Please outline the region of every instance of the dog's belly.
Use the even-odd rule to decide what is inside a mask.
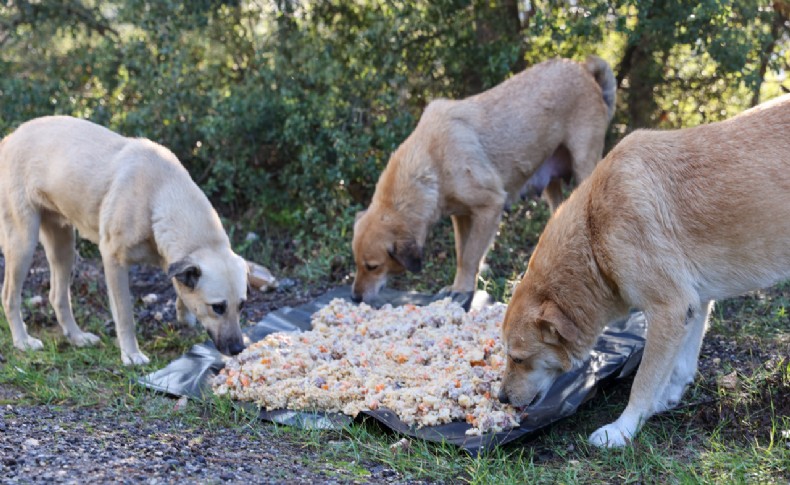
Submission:
[[[567,149],[561,144],[553,154],[543,161],[536,171],[532,173],[524,185],[520,189],[519,194],[522,199],[533,196],[540,196],[553,178],[559,178],[568,181],[572,175],[571,156]]]
[[[43,221],[49,222],[62,227],[70,226],[76,228],[82,238],[87,239],[94,243],[98,244],[99,240],[99,232],[97,222],[86,214],[86,206],[81,206],[75,201],[63,201],[50,196],[47,191],[37,190],[33,199],[39,210]]]
[[[721,262],[718,268],[713,268],[702,277],[698,287],[698,291],[701,301],[719,300],[738,296],[750,291],[772,286],[785,279],[790,278],[790,267],[782,262],[778,262],[774,265],[759,267],[732,267],[725,262]]]

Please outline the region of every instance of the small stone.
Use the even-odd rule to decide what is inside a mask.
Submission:
[[[142,297],[142,301],[147,305],[151,305],[157,302],[159,298],[157,294],[151,293]]]
[[[411,446],[411,441],[407,438],[403,438],[390,446],[390,451],[394,453],[405,452],[409,451]]]
[[[28,448],[40,446],[40,441],[34,438],[27,438],[23,443],[24,446]]]
[[[730,390],[734,390],[738,388],[739,384],[739,380],[736,373],[738,372],[734,371],[729,374],[719,377],[717,381],[720,387]]]
[[[39,295],[38,295],[31,297],[28,301],[29,305],[35,307],[43,305],[44,301],[43,297]]]
[[[188,396],[184,396],[180,397],[174,406],[173,410],[176,411],[180,411],[186,408],[188,404]]]

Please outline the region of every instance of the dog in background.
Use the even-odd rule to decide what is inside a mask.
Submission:
[[[354,301],[372,301],[385,284],[388,273],[420,272],[423,246],[429,229],[441,216],[449,215],[453,221],[457,267],[450,295],[465,298],[467,307],[476,286],[478,270],[498,228],[503,208],[527,192],[544,193],[551,209],[555,210],[562,200],[562,181],[574,177],[578,182],[588,176],[602,155],[606,130],[614,112],[616,83],[609,65],[598,57],[592,56],[583,64],[563,59],[550,60],[534,66],[483,93],[461,100],[435,100],[427,106],[415,130],[395,151],[379,179],[369,208],[359,214],[355,223],[352,247],[357,273],[351,290]]]
[[[246,298],[247,268],[245,261],[233,252],[216,211],[173,153],[164,147],[145,139],[126,138],[91,122],[63,116],[39,118],[25,123],[0,142],[0,248],[6,258],[2,302],[11,329],[14,345],[21,350],[42,348],[42,342],[29,335],[21,315],[22,287],[38,240],[43,244],[51,271],[49,298],[65,336],[76,346],[94,345],[99,339],[96,335],[80,330],[74,319],[70,299],[71,272],[75,259],[75,227],[81,236],[97,244],[100,250],[123,363],[127,365],[146,364],[150,359],[140,351],[135,333],[127,266],[134,263],[156,264],[167,270],[178,295],[176,307],[179,321],[200,321],[220,351],[226,354],[237,354],[244,348],[238,315]]]
[[[619,419],[593,432],[589,441],[598,446],[618,447],[631,440],[649,417],[676,405],[695,376],[700,348],[714,300],[731,297],[790,277],[790,200],[790,94],[722,122],[676,131],[637,131],[624,138],[573,193],[548,222],[531,257],[527,272],[513,294],[503,325],[503,343],[508,357],[499,399],[519,407],[539,402],[559,375],[584,361],[608,322],[626,316],[631,308],[642,310],[648,322],[644,354],[632,387],[629,402]]]

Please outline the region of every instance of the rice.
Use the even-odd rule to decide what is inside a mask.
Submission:
[[[518,426],[519,414],[512,406],[501,404],[496,398],[505,361],[500,336],[506,305],[498,304],[467,313],[457,304],[447,299],[422,307],[411,305],[396,307],[387,305],[377,310],[365,304],[356,305],[341,299],[336,299],[312,316],[313,331],[299,333],[275,333],[252,345],[227,362],[226,366],[212,381],[214,393],[245,401],[251,401],[268,410],[287,409],[291,410],[337,412],[355,416],[362,411],[385,408],[395,413],[403,422],[416,427],[433,426],[454,421],[465,421],[473,427],[466,434],[477,434],[500,431]]]

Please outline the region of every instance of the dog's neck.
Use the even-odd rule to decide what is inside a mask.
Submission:
[[[371,205],[377,204],[386,209],[397,213],[413,234],[419,245],[423,245],[427,235],[429,227],[439,220],[441,214],[438,179],[432,166],[423,164],[411,159],[399,156],[400,148],[390,161],[381,176]]]
[[[206,247],[229,247],[230,243],[218,215],[204,194],[199,189],[184,191],[176,187],[172,190],[165,185],[156,196],[162,200],[171,199],[165,203],[161,202],[153,205],[152,221],[153,235],[158,251],[163,259],[162,263],[164,268],[176,262],[184,259],[197,250]]]
[[[595,252],[596,244],[591,244],[587,210],[564,210],[562,206],[542,234],[529,268],[541,274],[542,287],[539,291],[548,295],[576,325],[579,337],[576,341],[568,342],[568,352],[575,362],[584,361],[606,326],[613,321],[628,315],[628,306],[623,302],[616,285],[609,274],[599,265],[602,255]],[[581,193],[567,201],[566,206],[578,203],[587,204]],[[577,217],[580,212],[586,217]]]

